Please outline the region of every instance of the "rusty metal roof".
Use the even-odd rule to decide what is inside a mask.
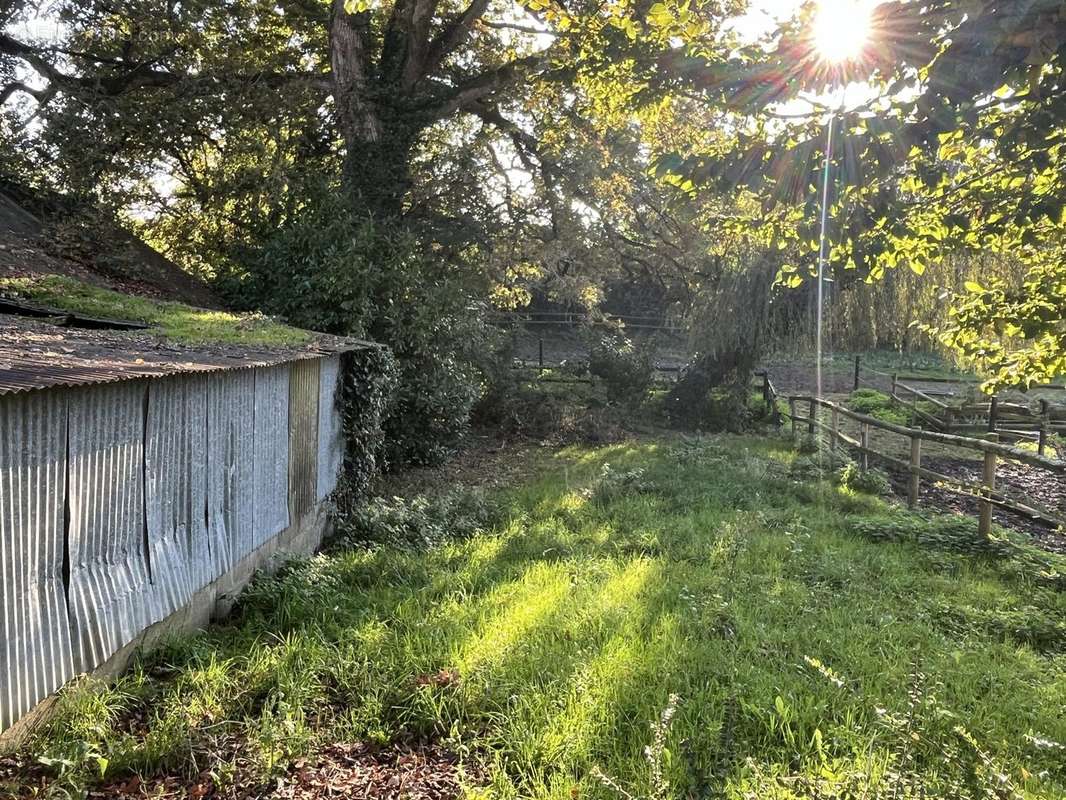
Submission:
[[[220,344],[186,345],[162,339],[149,333],[113,330],[87,330],[58,327],[36,319],[0,314],[0,395],[51,387],[84,385],[177,374],[259,367],[378,346],[372,343],[348,338],[318,335],[306,346],[288,348],[256,349]]]

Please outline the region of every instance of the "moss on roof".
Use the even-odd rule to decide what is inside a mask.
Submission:
[[[261,314],[243,314],[198,308],[180,303],[129,295],[95,286],[65,276],[50,275],[38,277],[18,278],[0,278],[0,293],[40,305],[86,316],[142,322],[150,326],[151,332],[170,340],[191,344],[219,343],[257,347],[281,347],[302,345],[312,341],[313,335],[306,331],[279,323]]]

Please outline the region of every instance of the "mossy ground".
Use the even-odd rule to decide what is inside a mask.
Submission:
[[[52,275],[41,277],[0,279],[0,292],[53,308],[87,316],[147,323],[155,333],[173,341],[191,344],[213,343],[261,347],[297,346],[309,342],[312,336],[308,332],[282,324],[258,314],[241,314],[193,307],[175,302],[157,300],[126,294],[95,286],[65,276]]]

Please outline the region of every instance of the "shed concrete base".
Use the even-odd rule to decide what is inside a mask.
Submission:
[[[124,673],[137,653],[149,649],[168,638],[207,627],[212,621],[225,619],[233,609],[239,594],[257,571],[274,572],[291,556],[309,554],[317,551],[330,531],[331,517],[329,503],[316,503],[298,521],[245,557],[228,572],[197,592],[184,607],[142,631],[138,636],[89,673],[91,677],[112,681]],[[22,744],[56,712],[58,693],[45,699],[0,735],[0,751],[12,751]]]

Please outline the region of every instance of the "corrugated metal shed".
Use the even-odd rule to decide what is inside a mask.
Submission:
[[[180,609],[202,588],[277,535],[333,490],[343,461],[342,425],[337,401],[341,351],[376,345],[333,339],[334,350],[281,351],[245,355],[174,347],[140,334],[54,329],[43,323],[9,322],[0,314],[0,634],[0,731],[8,727],[73,676],[96,668],[155,622]]]
[[[0,579],[3,641],[0,645],[0,730],[7,727],[75,675],[63,577],[64,559],[64,518],[67,481],[67,392],[55,392],[0,399]]]
[[[352,339],[316,334],[308,346],[261,349],[224,345],[184,345],[164,340],[150,333],[108,330],[83,330],[58,327],[36,319],[0,314],[0,395],[48,387],[85,385],[192,372],[212,372],[220,370],[270,366],[305,359],[317,359],[332,354],[379,345]]]

